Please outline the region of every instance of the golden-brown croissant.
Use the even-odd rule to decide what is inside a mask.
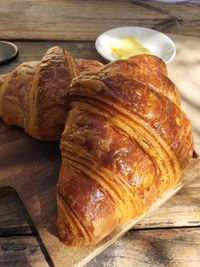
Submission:
[[[118,225],[145,212],[157,197],[178,182],[184,169],[192,156],[193,150],[193,140],[190,123],[186,116],[179,106],[179,95],[174,84],[167,77],[166,66],[161,60],[154,56],[141,55],[124,60],[118,60],[105,66],[97,73],[84,74],[74,80],[69,89],[69,94],[72,104],[72,108],[68,115],[64,131],[62,135],[60,147],[62,155],[62,164],[57,189],[57,203],[58,207],[57,224],[59,237],[65,244],[82,245],[95,244],[112,232]]]
[[[72,57],[72,55],[61,47],[55,46],[48,50],[40,62],[34,61],[30,62],[26,62],[18,66],[13,72],[0,76],[0,117],[8,124],[23,127],[28,134],[35,138],[45,140],[59,140],[64,127],[67,114],[69,107],[67,94],[69,85],[74,77],[78,76],[83,71],[95,71],[100,69],[104,65],[94,60],[77,60]]]
[[[96,60],[86,59],[76,59],[76,63],[77,62],[81,72],[98,72],[104,65],[100,62]]]

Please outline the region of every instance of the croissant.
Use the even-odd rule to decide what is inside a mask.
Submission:
[[[34,61],[24,63],[18,66],[13,72],[0,76],[0,117],[8,124],[18,126],[24,128],[26,133],[37,139],[46,140],[59,140],[64,127],[69,105],[67,94],[69,85],[73,78],[77,76],[84,71],[97,71],[104,65],[94,60],[86,60],[82,59],[77,60],[67,51],[60,47],[56,46],[48,50],[40,62]]]
[[[118,60],[109,64],[96,73],[86,73],[74,79],[69,88],[69,97],[72,108],[69,112],[61,139],[60,147],[62,155],[62,162],[57,189],[57,204],[58,208],[57,225],[59,239],[67,245],[87,245],[96,244],[108,235],[118,226],[128,220],[143,214],[162,193],[176,184],[179,180],[183,170],[191,159],[193,151],[193,139],[190,122],[180,107],[179,94],[175,86],[168,78],[165,63],[155,56],[149,55],[140,55],[124,60]]]

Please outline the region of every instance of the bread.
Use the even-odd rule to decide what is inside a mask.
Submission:
[[[57,188],[57,204],[58,208],[57,219],[58,238],[67,245],[91,245],[99,242],[113,231],[119,225],[146,212],[161,194],[172,187],[181,179],[181,175],[191,158],[193,151],[193,137],[190,123],[180,106],[180,98],[176,86],[169,80],[165,63],[160,59],[151,55],[134,56],[126,60],[118,60],[103,67],[101,63],[95,61],[74,59],[67,51],[59,47],[53,47],[48,50],[40,62],[26,62],[17,67],[13,72],[0,76],[0,117],[8,124],[23,127],[28,134],[35,138],[43,140],[59,140],[62,132],[60,147],[62,158],[62,163]]]
[[[62,155],[62,162],[57,189],[57,204],[58,208],[57,221],[58,235],[61,241],[68,245],[91,245],[99,242],[108,235],[118,226],[128,220],[136,217],[147,211],[155,200],[164,192],[175,185],[181,178],[182,172],[192,157],[193,149],[193,139],[190,122],[180,107],[179,94],[175,86],[168,78],[165,64],[157,57],[150,55],[140,55],[124,60],[118,60],[107,65],[97,73],[83,74],[79,77],[74,79],[69,89],[69,97],[72,108],[69,113],[61,139],[60,147]]]
[[[76,59],[76,61],[82,73],[83,72],[98,72],[104,65],[100,62],[96,60],[86,59]]]
[[[77,60],[67,51],[60,47],[56,46],[48,50],[40,62],[34,61],[30,62],[26,62],[18,66],[13,72],[0,76],[0,117],[8,124],[18,126],[24,128],[26,133],[39,140],[48,140],[50,141],[59,140],[64,127],[69,106],[67,92],[68,94],[68,87],[74,77],[78,76],[83,71],[95,71],[103,66],[101,63],[93,60]]]

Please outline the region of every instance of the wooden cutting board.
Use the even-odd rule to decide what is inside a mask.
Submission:
[[[51,258],[56,267],[71,266],[82,266],[111,244],[118,238],[130,229],[141,217],[128,222],[120,227],[112,234],[98,245],[84,248],[74,247],[75,248],[67,247],[58,240],[55,227],[56,211],[56,203],[55,194],[56,184],[59,172],[60,162],[59,143],[40,142],[35,140],[23,133],[23,131],[18,129],[6,126],[1,121],[0,126],[0,167],[0,187],[8,186],[15,189],[18,193],[28,211]],[[193,159],[186,171],[182,183],[168,193],[154,205],[153,209],[157,208],[161,204],[183,186],[186,182],[191,180],[200,174],[200,159]]]

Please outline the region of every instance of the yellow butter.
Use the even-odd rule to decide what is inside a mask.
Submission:
[[[129,37],[113,41],[110,44],[110,46],[112,50],[112,52],[117,58],[124,59],[128,58],[128,57],[140,54],[151,54],[151,52],[140,43],[135,36],[127,36]]]

